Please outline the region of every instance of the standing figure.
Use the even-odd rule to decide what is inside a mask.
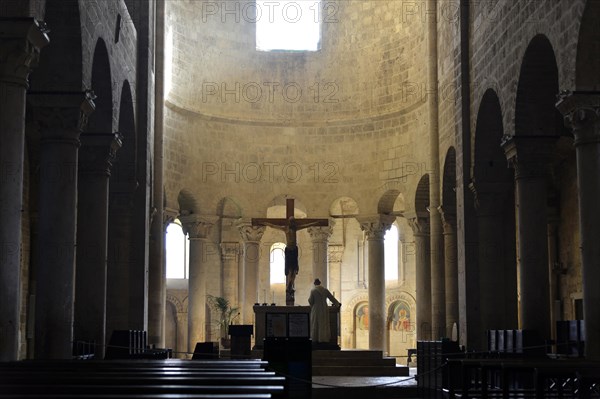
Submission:
[[[313,340],[313,343],[329,343],[331,336],[330,329],[329,310],[327,304],[327,298],[336,306],[341,306],[341,303],[331,294],[329,290],[321,285],[321,281],[317,278],[314,282],[314,287],[311,291],[308,301],[311,307],[310,316],[311,339]]]

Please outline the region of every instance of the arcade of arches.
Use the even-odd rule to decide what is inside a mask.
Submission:
[[[183,356],[199,341],[218,340],[217,314],[206,304],[206,295],[223,296],[240,309],[239,322],[252,324],[254,302],[284,304],[284,284],[270,279],[272,245],[285,241],[282,231],[252,225],[251,218],[284,218],[287,198],[295,199],[294,217],[329,219],[329,226],[298,230],[300,272],[296,280],[296,305],[306,305],[313,279],[318,276],[341,302],[341,348],[374,348],[400,357],[419,340],[455,336],[469,351],[485,348],[485,330],[524,328],[550,340],[557,320],[584,319],[587,357],[600,359],[600,204],[600,0],[401,1],[347,0],[315,1],[321,36],[316,51],[257,51],[255,31],[258,8],[254,0],[231,2],[160,0],[3,0],[0,5],[0,246],[0,360],[68,358],[75,340],[96,341],[100,353],[114,329],[148,330],[150,344],[170,347]],[[384,236],[393,224],[397,230],[397,259],[386,276]],[[179,234],[178,272],[167,280],[170,234]]]

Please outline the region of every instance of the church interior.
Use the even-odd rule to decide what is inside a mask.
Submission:
[[[299,271],[294,282],[295,307],[307,307],[313,282],[317,277],[342,305],[333,318],[340,350],[378,351],[406,366],[409,357],[421,367],[418,342],[455,342],[462,353],[503,352],[518,335],[521,348],[539,345],[548,359],[577,358],[573,374],[600,360],[600,69],[600,0],[280,0],[2,0],[0,7],[0,241],[0,362],[72,360],[77,343],[91,342],[96,359],[105,357],[113,331],[146,331],[148,348],[169,348],[172,358],[190,359],[198,342],[216,342],[227,350],[227,324],[259,327],[257,312],[286,306],[285,219],[295,216]],[[259,32],[278,18],[298,29],[292,33]],[[213,298],[225,298],[229,312],[225,325]],[[309,38],[310,48],[296,48],[295,37]],[[283,220],[281,228],[256,221]],[[320,219],[319,225],[301,224],[308,219]],[[597,370],[588,380],[600,383]],[[300,25],[306,16],[312,25]]]

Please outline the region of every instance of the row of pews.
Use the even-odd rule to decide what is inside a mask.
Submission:
[[[0,363],[0,398],[38,398],[42,399],[59,398],[105,399],[116,398],[173,399],[177,398],[196,399],[254,399],[283,398],[285,378],[267,370],[267,362],[259,360],[199,360],[195,361],[174,359],[160,360],[79,360],[25,361]]]
[[[585,334],[580,321],[573,321],[558,326],[557,342],[543,342],[534,332],[525,330],[492,330],[488,332],[488,347],[486,352],[473,353],[461,351],[456,342],[448,341],[418,341],[417,346],[418,369],[417,375],[420,397],[425,398],[463,399],[470,398],[547,398],[600,399],[600,362],[586,360],[583,356]]]
[[[442,390],[444,398],[458,398],[462,399],[471,398],[534,398],[538,399],[551,398],[566,398],[583,399],[600,398],[600,393],[598,389],[600,382],[600,363],[576,359],[522,358],[490,358],[486,359],[478,358],[466,358],[447,360],[448,386]]]

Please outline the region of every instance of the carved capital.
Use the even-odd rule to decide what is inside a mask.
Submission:
[[[326,243],[333,232],[333,228],[330,223],[330,226],[313,226],[306,229],[310,235],[312,242],[315,243],[321,242],[322,243]]]
[[[395,220],[395,216],[389,215],[374,215],[376,216],[357,217],[358,222],[359,221],[361,228],[366,234],[367,240],[383,240],[385,235],[386,231],[390,229]]]
[[[473,180],[468,186],[474,197],[475,208],[478,216],[489,216],[502,214],[504,204],[507,198],[507,193],[510,192],[510,183],[477,183]]]
[[[169,224],[173,223],[175,219],[179,216],[179,211],[175,209],[165,207],[163,210],[163,228],[164,232],[166,232],[166,228],[170,225]]]
[[[577,92],[563,91],[558,97],[558,101],[556,105],[557,109],[563,114],[566,126],[570,128],[573,132],[575,137],[574,146],[590,143],[600,143],[600,92],[595,92],[591,93],[585,92]]]
[[[180,216],[179,219],[181,221],[184,232],[189,235],[189,240],[193,240],[206,239],[208,238],[214,225],[218,220],[218,216],[211,215],[207,215],[189,214],[190,215]]]
[[[267,227],[263,226],[252,226],[251,222],[250,220],[240,219],[236,224],[239,230],[241,237],[244,242],[252,242],[256,243],[260,242],[265,231]]]
[[[414,235],[430,235],[430,228],[429,217],[424,215],[420,215],[413,212],[405,215],[408,223],[412,230]]]
[[[328,246],[328,257],[329,263],[341,263],[343,258],[344,246],[341,244],[333,244]]]
[[[528,178],[538,178],[546,176],[556,153],[556,143],[559,137],[551,136],[503,136],[502,145],[509,164],[515,169],[515,179]]]
[[[0,81],[17,84],[26,88],[28,87],[28,78],[31,71],[36,66],[39,59],[40,50],[50,42],[44,26],[32,18],[13,18],[11,19],[5,19],[0,21]]]
[[[443,228],[443,234],[453,234],[455,230],[456,226],[456,214],[454,210],[450,211],[442,206],[439,206],[438,209],[441,217]]]
[[[98,174],[110,176],[110,172],[118,150],[122,145],[122,137],[119,133],[99,134],[86,133],[81,136],[82,148],[80,149],[79,162],[79,172],[82,174]]]
[[[238,256],[240,253],[240,246],[238,242],[221,242],[220,246],[221,248],[221,254],[223,261],[230,260],[236,260]]]
[[[75,145],[80,146],[79,136],[87,124],[88,118],[95,109],[94,99],[96,98],[92,91],[86,91],[84,92],[58,93],[38,92],[32,92],[28,93],[28,101],[33,106],[36,120],[40,127],[42,144],[53,142],[69,142]]]

